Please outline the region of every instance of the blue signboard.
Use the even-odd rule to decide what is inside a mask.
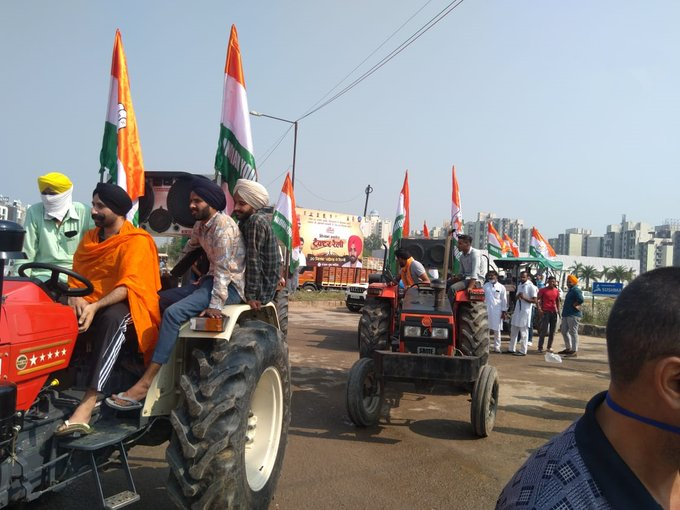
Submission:
[[[606,296],[618,296],[621,292],[623,288],[623,283],[601,282],[593,282],[592,293],[593,295]]]

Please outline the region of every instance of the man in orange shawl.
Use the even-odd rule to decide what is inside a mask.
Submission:
[[[158,266],[158,257],[155,242],[147,232],[132,225],[125,217],[133,205],[126,192],[118,186],[99,182],[93,193],[91,215],[97,228],[87,231],[74,256],[73,270],[89,279],[93,285],[95,292],[85,297],[69,298],[69,304],[77,315],[80,335],[78,341],[91,341],[94,349],[94,361],[89,375],[90,384],[81,402],[72,415],[57,431],[56,435],[87,434],[92,431],[89,421],[97,401],[97,393],[103,390],[125,339],[128,326],[133,325],[140,351],[148,362],[156,344],[160,315],[157,292],[160,288],[159,272],[151,269]],[[72,280],[70,286],[83,286]]]

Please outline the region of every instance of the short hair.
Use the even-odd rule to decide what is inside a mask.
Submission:
[[[487,278],[491,276],[498,276],[498,273],[494,270],[489,270],[486,275]]]
[[[410,258],[411,255],[410,255],[409,251],[405,248],[400,248],[395,251],[395,255],[397,258],[406,259]]]
[[[670,356],[680,356],[680,292],[680,267],[665,267],[646,272],[626,286],[616,300],[610,313],[606,328],[607,348],[612,382],[622,386],[632,383],[638,376],[644,363]]]
[[[472,236],[465,234],[461,234],[457,236],[458,241],[459,240],[466,241],[471,243],[472,241]]]
[[[553,275],[549,275],[551,276],[548,276],[547,280],[549,281],[552,280],[556,280],[556,277]]]

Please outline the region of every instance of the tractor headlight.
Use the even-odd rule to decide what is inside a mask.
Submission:
[[[442,328],[434,327],[436,328],[432,328],[432,338],[443,339],[447,339],[448,337],[448,329],[446,328]]]
[[[413,337],[417,336],[421,336],[421,328],[418,326],[405,326],[404,329],[404,335]]]

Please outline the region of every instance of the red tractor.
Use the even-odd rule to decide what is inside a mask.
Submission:
[[[61,438],[54,435],[58,426],[73,413],[87,386],[87,368],[91,362],[87,345],[80,345],[76,318],[71,308],[63,303],[65,297],[91,293],[92,284],[75,272],[47,264],[25,264],[19,268],[19,277],[4,278],[5,260],[22,258],[23,228],[16,223],[0,221],[0,448],[0,508],[34,500],[47,493],[58,490],[82,476],[90,475],[101,499],[95,507],[115,510],[139,500],[127,461],[127,451],[134,445],[159,445],[169,440],[166,456],[170,469],[167,491],[178,507],[195,509],[268,508],[279,476],[285,449],[290,413],[290,372],[287,343],[280,329],[276,308],[272,303],[255,312],[247,305],[225,306],[226,329],[217,331],[196,331],[187,324],[182,328],[171,359],[155,379],[141,411],[119,413],[105,405],[98,405],[90,423],[95,432],[79,437]],[[108,391],[125,389],[135,382],[143,365],[134,341],[125,344],[112,371]],[[109,496],[98,474],[105,466],[122,466],[129,489]],[[26,270],[35,266],[53,271],[47,282],[26,276]],[[62,273],[82,281],[86,289],[70,288],[58,280]]]
[[[485,438],[493,429],[498,402],[499,383],[496,369],[487,364],[489,335],[483,289],[464,290],[457,292],[452,306],[446,295],[446,268],[443,280],[435,280],[428,284],[417,284],[407,289],[400,288],[386,269],[381,275],[372,275],[358,330],[360,358],[350,369],[347,390],[347,406],[350,417],[355,424],[363,427],[376,424],[382,412],[385,386],[388,381],[415,383],[417,390],[443,385],[472,395],[471,421],[474,434]],[[444,261],[449,259],[449,249],[442,246],[443,240],[418,240],[417,246],[409,248],[415,259],[424,262],[426,253],[430,253],[430,258],[448,268]]]

